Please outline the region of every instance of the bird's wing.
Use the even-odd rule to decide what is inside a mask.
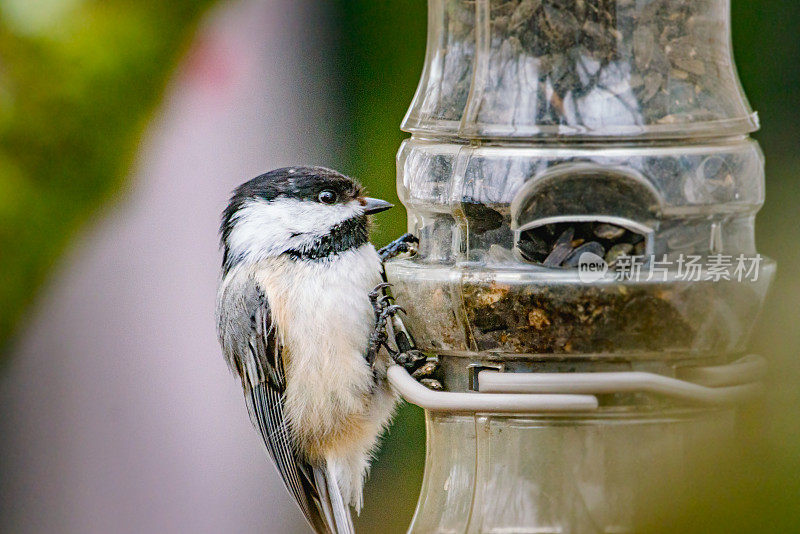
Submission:
[[[353,532],[349,509],[343,502],[337,485],[331,478],[327,466],[312,466],[300,458],[293,445],[288,421],[284,415],[284,404],[285,378],[281,347],[265,293],[253,282],[237,288],[236,305],[247,314],[238,318],[228,317],[220,323],[220,335],[225,349],[242,379],[246,401],[251,420],[261,434],[269,453],[280,473],[286,487],[315,531],[321,534],[343,534]],[[222,331],[224,323],[229,328],[246,328],[246,331],[225,335]],[[239,347],[225,347],[225,340],[232,342]],[[222,306],[229,312],[237,306]],[[229,350],[236,352],[230,355]]]

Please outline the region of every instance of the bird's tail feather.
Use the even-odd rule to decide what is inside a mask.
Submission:
[[[322,507],[322,512],[332,534],[354,534],[354,528],[350,511],[342,496],[335,471],[328,463],[323,467],[314,468],[314,472],[315,484],[318,490]]]

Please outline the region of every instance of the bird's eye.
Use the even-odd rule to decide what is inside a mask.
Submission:
[[[336,202],[337,196],[335,192],[330,190],[324,190],[319,193],[318,198],[319,201],[325,204],[332,204]]]

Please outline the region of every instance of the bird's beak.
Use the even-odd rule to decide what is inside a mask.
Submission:
[[[366,197],[361,198],[361,202],[364,207],[364,214],[373,214],[381,212],[393,207],[393,204],[383,200],[374,198]]]

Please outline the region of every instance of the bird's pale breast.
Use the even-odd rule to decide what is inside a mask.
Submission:
[[[324,261],[307,261],[281,257],[268,260],[260,264],[255,276],[267,296],[283,349],[286,377],[285,410],[300,449],[321,458],[360,446],[359,441],[374,440],[375,423],[370,413],[374,387],[373,373],[365,358],[369,336],[374,326],[374,313],[367,294],[380,282],[380,261],[372,245],[367,244]]]

